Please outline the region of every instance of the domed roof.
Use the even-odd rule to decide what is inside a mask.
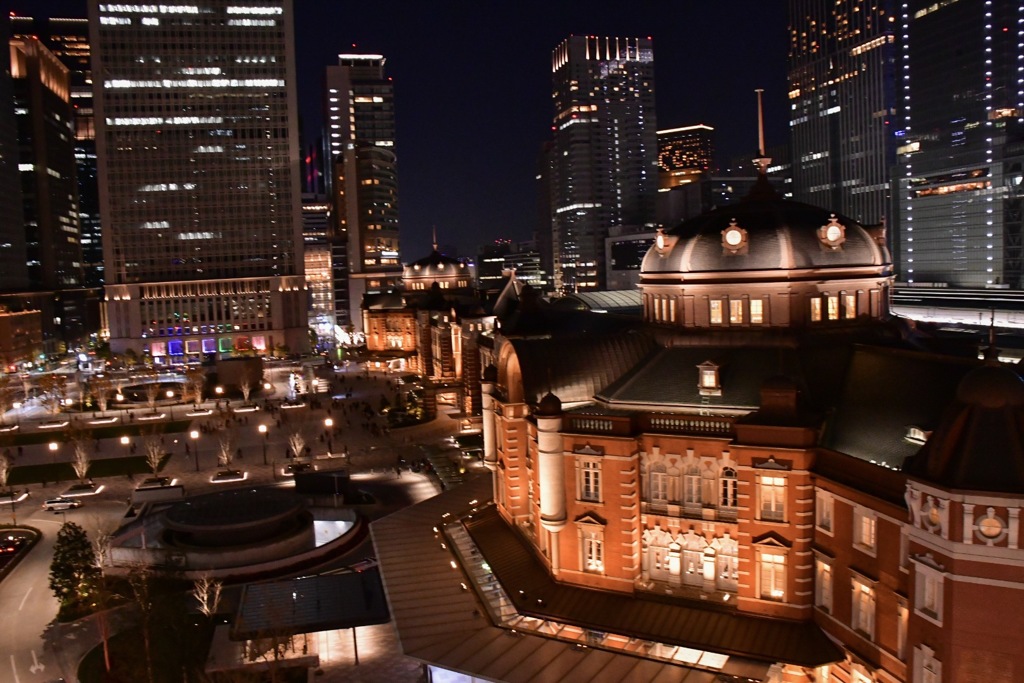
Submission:
[[[1013,493],[1024,491],[1024,382],[1018,374],[1008,367],[996,364],[987,364],[969,372],[958,385],[955,401],[945,414],[940,424],[920,451],[904,463],[904,471],[913,477],[951,489],[962,490]]]
[[[855,221],[822,208],[779,198],[773,191],[757,188],[743,201],[705,213],[659,235],[657,242],[645,255],[640,274],[755,271],[862,267],[880,267],[888,264],[888,255],[864,227]]]
[[[560,399],[549,391],[546,395],[541,398],[533,415],[544,417],[556,417],[562,414],[562,408]]]
[[[429,255],[405,266],[402,277],[407,279],[424,278],[441,278],[455,276],[468,272],[465,264],[460,262],[456,259],[445,255],[434,249]]]

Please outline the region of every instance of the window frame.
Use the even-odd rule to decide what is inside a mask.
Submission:
[[[820,489],[816,491],[815,502],[815,528],[820,531],[829,535],[833,535],[834,525],[834,509],[835,497],[831,492]]]
[[[577,494],[577,499],[583,502],[602,503],[601,478],[601,464],[599,459],[588,457],[578,457]]]
[[[855,574],[851,578],[851,610],[850,627],[873,642],[875,637],[877,602],[877,593],[873,581],[865,577]]]
[[[877,554],[878,536],[878,523],[877,514],[872,510],[859,505],[854,508],[852,519],[853,523],[852,537],[854,547],[864,553],[873,556]]]
[[[758,494],[758,519],[762,521],[784,523],[787,518],[787,506],[788,482],[787,477],[780,474],[757,474]],[[765,515],[767,510],[769,514]]]
[[[784,602],[786,598],[787,565],[788,561],[787,553],[781,548],[772,547],[759,550],[758,556],[758,594],[761,599],[776,602]]]

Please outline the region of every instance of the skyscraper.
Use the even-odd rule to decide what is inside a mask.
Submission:
[[[361,307],[364,294],[379,292],[398,283],[402,272],[399,254],[398,194],[393,85],[384,72],[386,57],[376,54],[339,54],[337,66],[328,66],[326,72],[325,143],[335,221],[332,242],[332,260],[335,270],[335,305],[337,324],[362,329]],[[347,264],[347,273],[341,270]]]
[[[90,0],[89,11],[95,73],[97,138],[111,350],[129,349],[179,361],[252,349],[259,353],[305,349],[308,343],[300,209],[300,159],[297,126],[292,2],[286,0],[169,0],[160,5],[108,4]]]
[[[713,162],[713,128],[704,124],[692,125],[657,131],[658,152],[659,189],[662,190],[699,180],[702,175],[711,171]]]
[[[899,61],[903,75],[900,99],[902,144],[899,150],[899,184],[900,218],[895,254],[900,280],[913,284],[938,283],[959,287],[1024,286],[1022,255],[1024,195],[1024,88],[1019,67],[1024,61],[1024,26],[1020,1],[948,2],[908,1],[902,14]]]
[[[10,42],[15,108],[18,116],[19,166],[21,170],[25,236],[30,289],[56,290],[80,287],[83,279],[74,148],[74,123],[70,98],[69,70],[35,37],[14,37]]]
[[[0,292],[19,291],[25,289],[28,282],[21,188],[18,154],[18,129],[14,105],[13,88],[9,50],[4,49],[0,51],[0,139]],[[0,45],[7,46],[9,38],[9,25],[0,21]]]
[[[638,232],[653,224],[657,176],[657,151],[653,48],[650,38],[627,38],[571,36],[555,49],[552,56],[554,114],[553,141],[550,158],[552,246],[556,289],[567,291],[598,289],[605,287],[604,240],[612,226],[620,226],[626,231]]]
[[[803,202],[830,207],[866,224],[877,224],[890,213],[890,170],[895,160],[895,32],[895,0],[853,0],[839,3],[829,0],[789,0],[789,89],[794,197]]]

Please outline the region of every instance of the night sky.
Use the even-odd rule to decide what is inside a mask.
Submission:
[[[295,0],[299,98],[305,145],[319,135],[324,66],[336,62],[336,54],[354,50],[381,53],[387,58],[387,71],[395,83],[402,261],[412,261],[429,252],[431,228],[436,226],[440,243],[454,245],[462,255],[473,255],[478,245],[496,238],[530,239],[537,222],[536,164],[539,147],[549,134],[552,114],[550,56],[554,47],[569,34],[653,37],[658,127],[667,128],[702,123],[716,127],[717,164],[723,167],[734,157],[757,150],[755,87],[765,88],[767,146],[787,143],[786,66],[786,5],[776,0],[641,2],[582,1],[377,1]],[[34,16],[86,16],[86,0],[7,0],[7,6],[18,14]]]

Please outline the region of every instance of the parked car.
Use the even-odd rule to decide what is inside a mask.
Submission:
[[[43,510],[57,512],[64,511],[80,507],[82,503],[80,500],[62,497],[46,500],[42,506]]]

